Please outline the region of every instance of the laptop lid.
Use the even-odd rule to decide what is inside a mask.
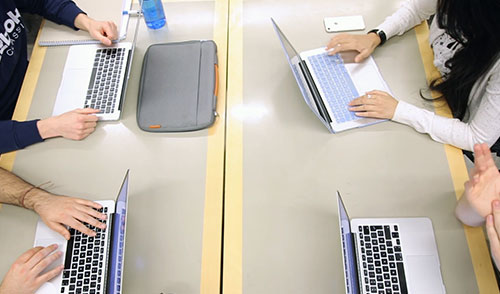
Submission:
[[[349,294],[356,294],[360,293],[357,269],[357,265],[354,241],[353,236],[351,232],[351,227],[350,220],[343,202],[339,191],[337,191],[338,212],[339,218],[339,224],[341,236],[343,263],[345,279],[346,293]]]
[[[140,23],[142,16],[142,12],[139,12],[137,15],[136,25],[131,49],[129,52],[129,56],[126,67],[126,76],[124,81],[123,84],[120,101],[120,104],[118,108],[121,112],[123,108],[124,101],[126,96],[127,88],[131,70],[133,58],[137,41],[137,39]]]
[[[326,118],[327,114],[321,99],[308,70],[306,63],[301,58],[299,54],[288,40],[272,17],[271,19],[274,29],[277,34],[285,54],[290,67],[304,99],[306,103],[313,112],[328,129],[333,132],[332,128]]]
[[[126,226],[128,202],[129,170],[127,170],[125,177],[123,181],[115,203],[115,212],[113,215],[113,222],[111,235],[110,256],[109,260],[108,277],[109,281],[108,286],[108,293],[121,293],[122,288],[124,257],[125,244]]]

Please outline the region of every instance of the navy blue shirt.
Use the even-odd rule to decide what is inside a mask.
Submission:
[[[77,15],[83,12],[77,7],[75,3],[69,0],[0,0],[0,154],[3,153],[23,148],[32,144],[43,141],[39,133],[36,125],[36,121],[19,122],[10,120],[12,116],[26,71],[28,63],[27,56],[27,42],[25,28],[21,17],[20,12],[26,12],[40,15],[56,23],[65,25],[74,28],[74,21]]]

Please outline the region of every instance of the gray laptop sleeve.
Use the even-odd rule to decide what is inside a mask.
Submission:
[[[187,42],[156,44],[150,46],[147,50],[144,58],[139,91],[137,113],[137,121],[140,128],[145,131],[152,132],[178,132],[199,130],[208,127],[213,124],[216,115],[215,111],[218,79],[217,58],[216,44],[212,41],[187,41]]]

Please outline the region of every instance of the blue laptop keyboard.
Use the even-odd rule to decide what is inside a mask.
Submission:
[[[325,96],[323,98],[327,101],[337,123],[341,123],[359,119],[354,113],[348,110],[348,103],[354,99],[360,96],[354,85],[340,56],[337,54],[331,56],[326,53],[307,57],[312,67],[312,71],[314,71]]]

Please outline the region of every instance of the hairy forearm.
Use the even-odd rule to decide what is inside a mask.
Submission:
[[[0,167],[0,202],[10,204],[21,206],[22,197],[34,187],[12,173]]]
[[[34,210],[37,201],[41,198],[50,194],[28,183],[22,179],[10,172],[0,167],[0,202],[2,203],[11,204],[24,207],[30,209]]]

